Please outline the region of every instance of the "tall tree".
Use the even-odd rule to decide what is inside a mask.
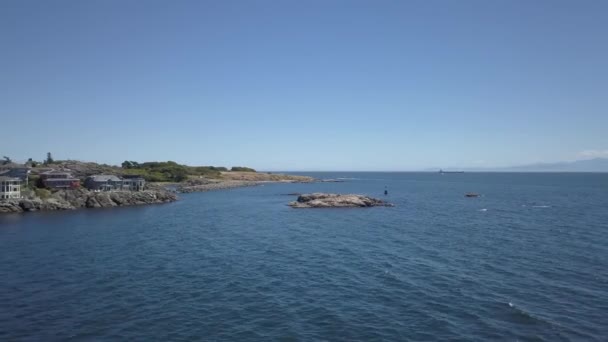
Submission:
[[[34,162],[32,158],[28,158],[28,161],[26,162],[26,166],[36,167],[38,164],[35,160]]]
[[[47,157],[44,163],[47,164],[52,164],[54,161],[50,152],[47,152]]]

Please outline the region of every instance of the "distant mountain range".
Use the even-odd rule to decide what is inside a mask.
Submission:
[[[566,162],[544,163],[539,163],[533,164],[499,168],[467,168],[466,171],[492,171],[515,172],[608,172],[608,158],[594,158],[596,159],[581,160]]]

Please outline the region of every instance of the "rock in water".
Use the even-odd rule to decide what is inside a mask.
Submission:
[[[306,194],[300,195],[296,201],[289,203],[290,206],[294,208],[329,208],[352,207],[366,207],[385,206],[392,207],[394,205],[381,200],[361,195],[353,194],[342,194],[320,193],[315,193],[311,194]]]

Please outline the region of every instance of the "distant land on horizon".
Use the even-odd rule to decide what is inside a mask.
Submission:
[[[495,172],[608,172],[608,158],[596,158],[592,159],[547,163],[538,163],[508,167],[486,168],[464,168],[461,170],[472,172],[492,171]]]
[[[514,166],[494,167],[430,167],[422,169],[415,169],[375,170],[300,170],[294,169],[286,170],[257,168],[259,172],[287,172],[291,173],[298,172],[437,172],[441,170],[448,172],[460,171],[471,172],[608,172],[608,158],[597,157],[592,159],[585,159],[572,161],[548,162],[519,165]],[[62,160],[65,162],[71,161],[77,163],[85,163],[109,166],[114,167],[122,167],[114,163],[106,164],[88,161],[83,161],[75,159]],[[13,164],[4,165],[4,169],[10,165],[17,166],[27,161],[17,160],[11,163]]]
[[[608,158],[596,158],[592,159],[588,159],[572,161],[552,162],[527,164],[514,166],[496,167],[433,167],[421,169],[387,170],[281,170],[280,172],[368,172],[438,172],[441,170],[448,172],[464,171],[465,172],[608,172]],[[277,170],[267,170],[265,171],[279,172]]]

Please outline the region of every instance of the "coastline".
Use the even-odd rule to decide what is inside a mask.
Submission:
[[[191,178],[182,183],[172,183],[164,185],[164,189],[173,189],[179,193],[204,192],[231,189],[235,188],[256,186],[273,183],[310,183],[318,181],[311,177],[305,176],[278,174],[250,172],[222,172],[220,179],[198,178]]]
[[[0,200],[0,214],[9,213],[20,213],[38,211],[54,211],[97,208],[102,208],[169,203],[179,200],[177,193],[203,192],[224,190],[236,188],[256,186],[272,183],[309,183],[318,181],[311,177],[277,174],[246,172],[225,172],[220,179],[201,178],[191,178],[181,183],[148,183],[144,191],[113,191],[99,192],[88,190],[84,188],[54,191],[47,198],[41,198],[32,194],[16,199]]]
[[[122,191],[95,192],[82,188],[71,190],[64,190],[56,191],[46,198],[42,198],[35,196],[28,196],[23,198],[4,200],[0,201],[0,214],[5,213],[20,213],[38,211],[58,211],[91,208],[102,208],[126,206],[145,205],[167,203],[178,200],[177,194],[164,190]]]

